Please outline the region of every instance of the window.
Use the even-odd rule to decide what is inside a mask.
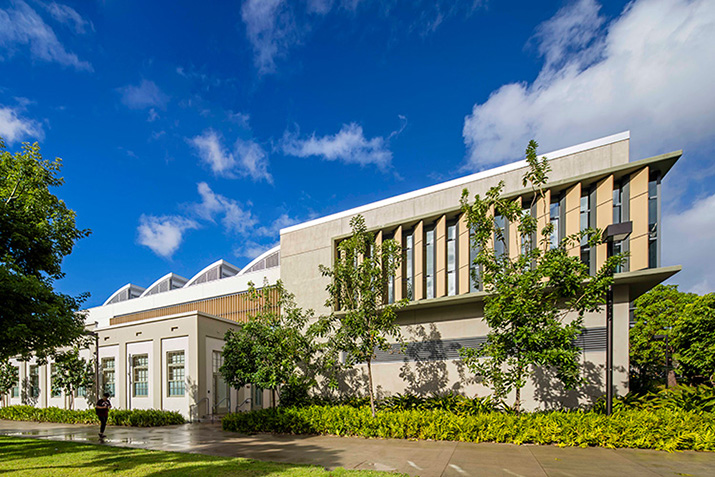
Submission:
[[[141,355],[136,355],[132,356],[133,380],[133,396],[138,397],[144,397],[148,396],[148,354],[143,354]]]
[[[61,389],[57,386],[56,381],[56,376],[57,372],[55,364],[51,364],[50,368],[51,378],[51,387],[50,385],[51,393],[51,397],[55,398],[56,397],[60,397],[61,395]]]
[[[76,389],[76,393],[75,393],[77,397],[86,397],[87,393],[86,392],[86,388],[83,386],[81,386]]]
[[[558,247],[560,242],[560,214],[561,210],[559,197],[551,201],[550,208],[550,223],[553,227],[551,234],[550,241],[550,248],[554,249]]]
[[[414,233],[410,232],[405,238],[406,253],[405,260],[405,275],[406,293],[406,297],[409,301],[413,299],[414,274]]]
[[[588,190],[583,191],[580,201],[580,230],[582,231],[588,229],[591,225],[591,205],[590,194]],[[588,236],[583,236],[581,239],[581,259],[584,264],[590,266],[590,247],[588,241]]]
[[[109,358],[103,358],[101,362],[102,378],[102,384],[103,392],[109,393],[111,396],[115,396],[115,360],[114,356]]]
[[[651,174],[648,186],[648,212],[649,234],[648,252],[649,264],[649,268],[655,268],[659,266],[659,229],[658,225],[659,221],[659,203],[658,205],[659,196],[658,192],[660,185],[659,173],[655,172]]]
[[[263,404],[263,389],[255,385],[252,385],[252,401],[255,406],[262,406]]]
[[[479,253],[479,246],[474,243],[474,231],[470,229],[470,258],[469,256],[470,264],[470,292],[475,292],[479,291],[480,287],[480,271],[479,264],[475,262]]]
[[[395,279],[394,274],[394,270],[390,275],[387,280],[387,303],[394,303],[395,299],[395,294],[394,283]],[[393,240],[393,235],[385,235],[382,241]]]
[[[622,193],[623,193],[621,185],[615,183],[613,191],[613,223],[616,224],[623,222],[622,199]]]
[[[220,373],[220,368],[223,364],[223,357],[221,352],[219,351],[213,351],[212,356],[212,370],[213,374]]]
[[[39,381],[39,367],[36,365],[29,365],[29,375],[30,397],[36,398],[39,397],[40,392]]]
[[[521,255],[525,255],[531,252],[532,249],[531,246],[533,239],[530,235],[526,234],[521,236],[521,244],[520,242],[521,250]],[[522,217],[527,217],[532,216],[531,208],[524,208],[521,212]]]
[[[508,232],[506,224],[506,219],[500,215],[496,215],[494,218],[494,222],[496,230],[494,236],[494,251],[497,258],[501,258],[507,251],[508,236]]]
[[[455,222],[447,226],[447,239],[446,243],[447,249],[447,295],[450,296],[456,295],[457,291],[457,226]]]
[[[185,390],[185,356],[184,351],[173,351],[167,353],[167,364],[168,368],[167,372],[168,380],[168,396],[184,396]]]
[[[20,384],[19,371],[19,367],[15,367],[15,369],[17,373],[17,379],[13,385],[11,389],[11,397],[15,398],[19,397],[20,393]]]
[[[425,297],[428,299],[435,297],[435,257],[436,259],[435,250],[435,231],[433,227],[426,230],[425,235]]]

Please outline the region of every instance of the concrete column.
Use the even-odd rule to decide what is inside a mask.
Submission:
[[[550,246],[549,241],[543,237],[542,233],[544,228],[550,223],[550,212],[551,192],[550,190],[546,190],[543,197],[537,198],[535,207],[536,207],[537,234],[536,241],[536,246],[540,246],[544,250],[548,250]]]
[[[605,230],[607,226],[612,224],[613,220],[613,195],[614,177],[611,175],[598,183],[596,187],[596,205],[595,209],[596,217],[596,225],[598,229]],[[607,244],[604,242],[596,247],[596,270],[600,270],[607,258]]]
[[[630,175],[630,200],[629,209],[630,219],[633,224],[632,232],[630,238],[630,271],[634,271],[648,268],[648,193],[649,169],[647,166],[640,170]]]
[[[566,191],[564,203],[565,205],[565,213],[564,236],[568,237],[569,236],[578,233],[580,229],[580,209],[581,183],[577,183]],[[577,242],[569,245],[568,250],[568,256],[580,257],[580,244]]]
[[[394,234],[394,239],[396,243],[402,251],[402,261],[400,265],[395,272],[394,285],[394,297],[396,302],[400,300],[404,297],[403,290],[403,271],[405,266],[404,262],[405,256],[404,250],[403,227],[400,225],[396,230]]]
[[[414,251],[413,249],[414,265],[414,300],[421,300],[425,298],[424,275],[425,262],[424,261],[424,221],[419,221],[414,230],[413,241]]]
[[[519,257],[521,250],[521,236],[518,230],[519,224],[518,222],[510,222],[508,225],[508,255],[511,260],[515,260]],[[521,196],[514,201],[520,207],[522,207],[522,201]]]
[[[436,252],[435,268],[436,290],[435,297],[439,297],[446,296],[447,292],[447,286],[446,263],[447,259],[446,236],[446,215],[442,215],[436,222],[435,231],[435,254]]]
[[[150,383],[150,391],[152,398],[152,407],[155,409],[163,409],[163,399],[167,391],[165,387],[164,359],[163,352],[161,345],[161,338],[152,340],[152,349],[153,359],[150,365],[153,369],[154,383]]]
[[[460,215],[457,226],[458,238],[457,249],[458,281],[458,294],[464,294],[469,293],[470,287],[470,248],[471,246],[469,232],[465,213]]]

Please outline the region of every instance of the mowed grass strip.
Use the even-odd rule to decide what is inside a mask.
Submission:
[[[0,474],[6,473],[16,476],[71,476],[76,477],[80,475],[147,476],[239,476],[336,477],[385,477],[386,473],[374,471],[353,471],[340,468],[330,471],[314,466],[256,461],[250,459],[221,457],[173,452],[155,451],[40,439],[5,437],[0,436]],[[388,474],[393,476],[402,474]]]

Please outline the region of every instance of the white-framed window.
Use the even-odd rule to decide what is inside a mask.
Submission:
[[[39,379],[39,365],[29,365],[29,391],[30,397],[36,398],[39,397],[40,392]]]
[[[425,236],[425,295],[427,299],[434,298],[435,296],[435,287],[436,283],[435,278],[435,231],[434,227],[426,229]]]
[[[591,226],[592,218],[590,190],[584,188],[580,200],[580,230],[583,231]],[[590,267],[591,261],[591,252],[588,237],[584,235],[581,239],[581,245],[580,249],[581,261],[585,264]]]
[[[148,396],[149,385],[148,378],[149,365],[148,354],[132,355],[133,389],[133,397],[144,397]]]
[[[16,398],[20,396],[20,383],[19,372],[20,368],[19,367],[15,367],[16,371],[17,379],[11,389],[11,396],[12,398]]]
[[[252,401],[254,405],[259,406],[263,406],[263,389],[256,385],[251,385],[252,391]]]
[[[57,370],[55,364],[50,364],[50,381],[51,397],[55,398],[61,396],[61,389],[57,386],[56,382],[56,378]]]
[[[550,238],[550,248],[553,249],[557,248],[559,246],[560,238],[560,201],[557,196],[557,198],[553,199],[550,205],[550,222],[553,226]]]
[[[406,288],[405,292],[407,300],[412,300],[414,296],[414,234],[411,230],[405,237],[405,282]]]
[[[184,396],[185,392],[185,354],[183,350],[178,351],[171,351],[167,353],[167,382],[168,396]]]
[[[453,296],[457,294],[457,223],[452,223],[447,225],[447,238],[446,242],[447,250],[447,296]]]
[[[101,364],[102,378],[102,385],[103,393],[109,393],[111,397],[115,396],[115,358],[113,357],[102,358]]]

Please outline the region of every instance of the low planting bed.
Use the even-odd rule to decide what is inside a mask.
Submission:
[[[305,407],[283,407],[228,415],[223,420],[224,430],[250,434],[260,432],[295,434],[312,434],[388,438],[443,440],[471,442],[482,442],[552,444],[563,446],[600,446],[614,448],[624,447],[663,450],[667,451],[684,450],[715,451],[715,414],[674,409],[622,409],[609,416],[593,411],[557,411],[516,414],[504,412],[484,412],[471,415],[436,409],[380,410],[374,419],[368,407],[314,405]]]
[[[11,406],[0,408],[0,419],[20,421],[30,421],[75,424],[100,424],[94,410],[73,410],[61,409],[56,407],[42,408],[20,405],[22,406]],[[122,426],[151,427],[184,424],[185,420],[180,413],[171,411],[153,410],[110,410],[108,422],[109,425]]]

